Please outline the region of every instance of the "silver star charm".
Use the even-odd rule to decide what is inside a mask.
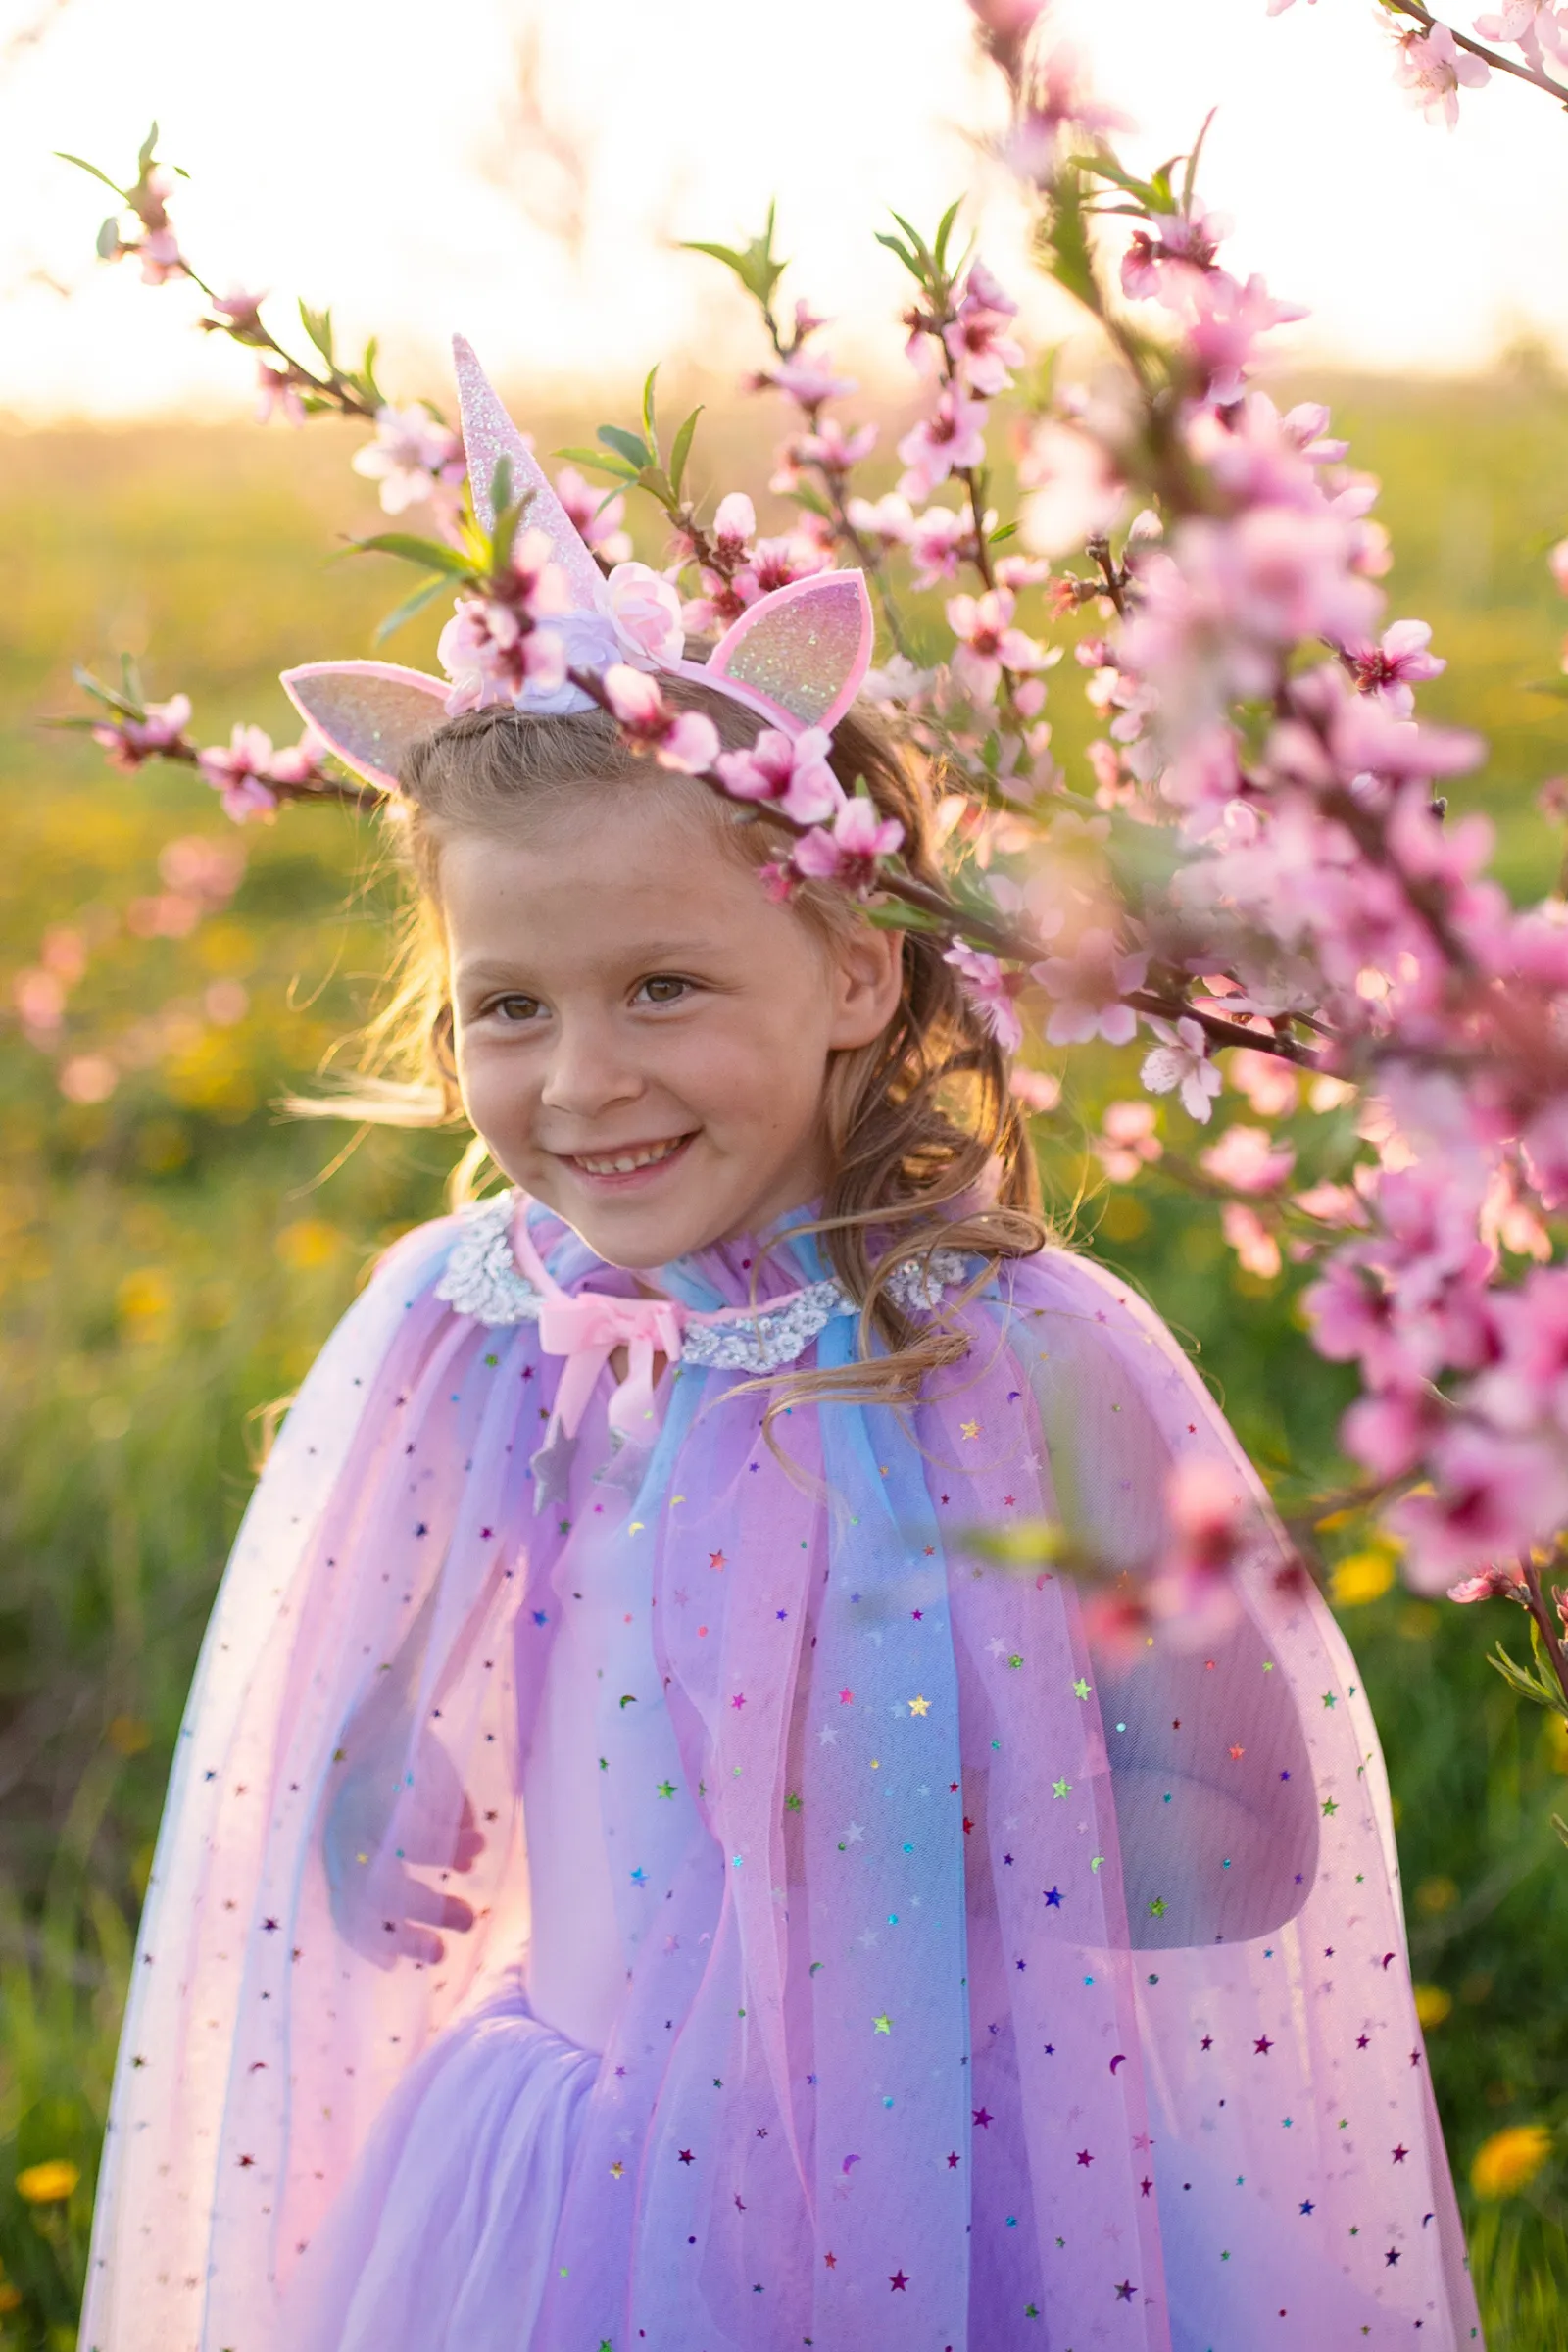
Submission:
[[[535,1483],[534,1508],[536,1514],[555,1503],[565,1503],[569,1498],[570,1472],[577,1446],[576,1438],[568,1437],[558,1423],[548,1436],[547,1443],[531,1456],[529,1467]]]

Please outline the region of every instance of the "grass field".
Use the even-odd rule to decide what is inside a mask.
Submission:
[[[249,1486],[262,1410],[295,1383],[380,1243],[438,1206],[453,1139],[344,1135],[282,1120],[273,1105],[364,1012],[383,962],[390,897],[371,829],[327,809],[237,835],[188,773],[114,776],[82,739],[39,731],[39,715],[73,708],[72,659],[106,669],[122,647],[144,653],[151,692],[190,691],[205,741],[243,715],[291,737],[274,673],[290,661],[367,651],[373,621],[401,591],[387,566],[323,563],[339,534],[373,522],[344,436],[329,425],[299,435],[172,429],[0,438],[1,986],[42,969],[61,1003],[23,984],[32,1028],[7,1013],[0,1092],[0,2348],[74,2345],[92,2182],[134,1920],[185,1687],[213,1590]],[[1568,1807],[1568,1747],[1507,1695],[1484,1654],[1512,1616],[1421,1603],[1364,1573],[1339,1586],[1389,1754],[1433,2072],[1466,2206],[1494,2352],[1560,2352],[1568,2342],[1568,1860],[1549,1820]],[[1502,876],[1520,894],[1550,886],[1559,845],[1532,807],[1535,787],[1568,759],[1559,705],[1515,690],[1555,670],[1564,621],[1541,557],[1568,521],[1568,388],[1525,361],[1486,385],[1337,387],[1337,421],[1383,482],[1396,555],[1392,610],[1429,618],[1451,664],[1430,706],[1492,736],[1493,765],[1455,797],[1494,815]],[[1288,1507],[1331,1481],[1344,1377],[1305,1349],[1290,1272],[1273,1286],[1237,1272],[1206,1211],[1158,1183],[1083,1202],[1076,1221],[1198,1347],[1244,1438]],[[1087,1175],[1083,1137],[1104,1100],[1136,1091],[1130,1059],[1076,1063],[1063,1106],[1040,1138],[1053,1197],[1078,1202]],[[1543,2123],[1555,2153],[1523,2194],[1480,2202],[1468,2184],[1475,2151],[1503,2129]],[[427,660],[432,632],[417,624],[392,651]],[[216,865],[201,844],[247,853],[242,877]],[[1057,743],[1083,732],[1063,686]]]

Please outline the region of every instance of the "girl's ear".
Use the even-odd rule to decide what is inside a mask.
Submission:
[[[834,1008],[828,1043],[833,1050],[851,1050],[868,1045],[883,1034],[897,1011],[903,985],[903,932],[858,922],[833,938],[829,952],[833,959]]]
[[[445,722],[448,686],[443,681],[399,665],[368,661],[308,663],[282,673],[281,684],[304,718],[344,765],[373,787],[392,795],[400,791],[398,768],[408,749]]]
[[[707,663],[684,668],[686,675],[733,681],[782,716],[789,733],[815,726],[831,731],[850,707],[864,678],[873,652],[874,621],[863,574],[858,570],[834,570],[792,583],[760,598],[724,633]]]

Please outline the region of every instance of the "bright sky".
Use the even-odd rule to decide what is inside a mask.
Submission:
[[[444,337],[462,326],[496,374],[515,383],[637,377],[660,356],[684,351],[727,368],[754,357],[742,305],[710,263],[670,250],[677,237],[744,238],[778,193],[782,246],[819,310],[886,318],[902,300],[898,268],[871,240],[890,203],[925,223],[966,187],[992,262],[1017,281],[1020,216],[1003,177],[977,158],[972,132],[996,116],[995,76],[972,59],[964,0],[0,0],[0,412],[24,422],[231,407],[248,398],[252,362],[191,329],[189,290],[143,290],[133,267],[94,265],[91,243],[108,198],[50,154],[64,146],[122,174],[155,113],[167,155],[193,174],[176,216],[190,256],[216,282],[278,289],[270,322],[284,329],[295,294],[335,302],[344,328],[383,334],[386,380],[405,393],[445,388]],[[1525,330],[1568,348],[1568,121],[1541,95],[1505,84],[1468,96],[1456,134],[1426,125],[1390,81],[1387,37],[1371,0],[1322,0],[1269,21],[1262,0],[1057,0],[1058,14],[1091,54],[1102,94],[1140,124],[1128,151],[1146,162],[1185,146],[1209,106],[1219,107],[1204,172],[1210,201],[1238,223],[1231,260],[1314,311],[1300,336],[1311,353],[1380,368],[1468,368]],[[862,368],[898,351],[892,328],[875,343],[838,336]],[[519,101],[519,59],[533,42],[535,128]]]

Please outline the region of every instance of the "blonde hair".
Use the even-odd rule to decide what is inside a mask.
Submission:
[[[1034,1253],[1048,1238],[1026,1128],[1009,1085],[1009,1060],[944,956],[942,936],[911,928],[902,937],[903,988],[891,1022],[872,1044],[833,1054],[827,1076],[825,1109],[832,1173],[819,1217],[802,1230],[820,1234],[833,1269],[861,1309],[860,1363],[791,1378],[789,1396],[912,1402],[927,1371],[962,1359],[967,1343],[941,1314],[916,1320],[897,1305],[886,1285],[902,1263],[946,1248],[984,1259],[976,1290],[1001,1260]],[[378,1123],[442,1126],[462,1123],[446,940],[440,913],[439,854],[442,837],[456,831],[513,831],[528,810],[590,788],[664,789],[701,802],[728,852],[757,866],[788,850],[788,831],[761,807],[747,821],[704,785],[659,770],[625,744],[604,711],[533,715],[503,704],[460,716],[439,727],[405,756],[401,777],[408,798],[390,812],[390,832],[413,889],[389,1000],[364,1035],[365,1055],[347,1093],[304,1107]],[[929,777],[873,710],[858,704],[835,729],[830,762],[847,791],[862,783],[881,813],[904,826],[904,859],[916,880],[939,883]],[[760,722],[735,701],[694,681],[664,679],[668,700],[710,716],[727,748],[751,745]],[[791,903],[829,941],[869,918],[860,905],[830,885],[805,883]],[[470,1197],[487,1154],[476,1137],[454,1172],[453,1202]]]

